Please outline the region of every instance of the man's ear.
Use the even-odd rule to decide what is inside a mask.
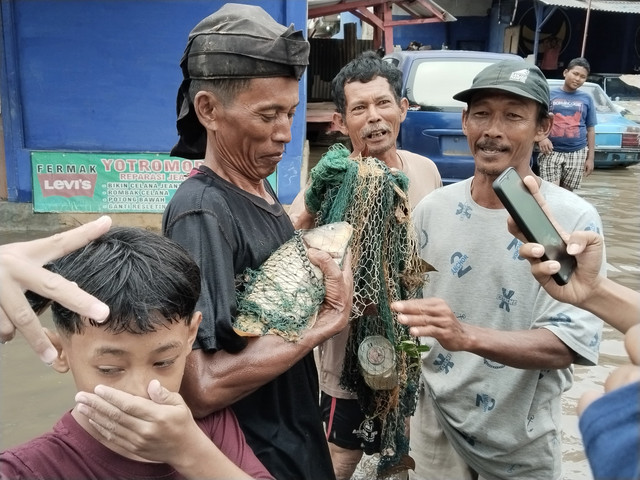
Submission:
[[[348,130],[344,121],[344,118],[342,114],[338,112],[333,112],[332,122],[338,129],[343,135],[348,136]]]
[[[188,344],[190,350],[196,338],[197,332],[202,319],[202,314],[199,310],[193,313],[191,318],[191,322],[189,326]]]
[[[400,102],[401,116],[401,123],[405,120],[407,113],[409,105],[409,100],[405,97],[403,97]]]
[[[217,96],[210,92],[204,91],[199,91],[196,95],[193,102],[195,111],[199,121],[208,130],[215,130],[215,122],[220,109],[222,106]]]
[[[548,137],[552,128],[554,120],[554,116],[550,113],[547,118],[543,119],[537,126],[537,133],[535,138],[535,142],[538,142]]]
[[[467,134],[467,129],[466,124],[468,117],[468,107],[467,107],[463,109],[462,114],[462,130],[466,137]]]
[[[44,327],[43,329],[45,333],[52,343],[58,352],[58,356],[51,365],[54,370],[60,373],[65,373],[69,370],[69,366],[67,356],[65,351],[59,334],[50,330]]]

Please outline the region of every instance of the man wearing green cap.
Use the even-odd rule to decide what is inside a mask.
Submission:
[[[596,365],[603,323],[595,315],[552,299],[530,275],[528,263],[517,254],[522,243],[506,230],[507,213],[492,188],[492,182],[508,167],[514,167],[521,177],[532,174],[530,163],[534,143],[547,137],[553,122],[548,113],[549,93],[546,80],[538,68],[523,61],[508,60],[489,66],[477,75],[470,88],[453,97],[468,104],[462,115],[463,128],[476,164],[473,178],[433,191],[418,204],[412,215],[421,240],[421,256],[434,266],[421,298],[392,304],[400,322],[409,326],[412,335],[425,337],[424,342],[433,348],[422,357],[422,386],[415,415],[411,420],[411,454],[416,461],[415,479],[561,479],[561,395],[572,385],[572,364]],[[602,224],[596,209],[577,195],[539,178],[540,190],[564,231],[593,230],[601,234]]]
[[[291,123],[299,101],[298,82],[308,63],[309,45],[300,31],[280,25],[260,7],[228,3],[219,10],[203,20],[191,31],[181,64],[184,78],[179,90],[177,104],[179,141],[172,151],[173,155],[205,160],[203,165],[182,183],[163,215],[163,233],[181,244],[193,255],[203,274],[202,294],[197,306],[203,316],[193,350],[189,357],[181,390],[196,418],[229,405],[233,408],[249,445],[274,477],[280,479],[332,479],[334,474],[318,408],[318,378],[312,350],[318,344],[340,332],[347,324],[352,293],[349,268],[343,274],[327,253],[319,252],[311,259],[324,270],[327,293],[314,327],[306,331],[298,342],[289,342],[276,335],[250,338],[239,336],[233,329],[236,282],[247,268],[256,269],[282,244],[292,237],[294,230],[287,214],[266,179],[276,168],[291,137]]]

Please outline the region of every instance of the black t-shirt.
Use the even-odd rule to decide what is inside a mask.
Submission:
[[[247,342],[232,330],[232,316],[235,312],[235,277],[247,268],[256,269],[283,243],[293,236],[294,229],[282,205],[277,201],[272,205],[224,180],[204,165],[199,172],[182,183],[169,203],[163,215],[163,231],[165,235],[183,245],[191,254],[200,267],[202,276],[202,293],[197,306],[203,316],[194,347],[213,352],[220,350],[239,352]],[[335,478],[318,407],[318,380],[313,354],[309,353],[306,357],[294,365],[289,370],[232,406],[248,442],[257,456],[277,480],[322,480]],[[266,187],[276,200],[275,194],[265,179]]]

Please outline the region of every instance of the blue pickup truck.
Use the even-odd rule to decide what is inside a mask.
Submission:
[[[409,110],[405,120],[401,125],[398,141],[399,148],[427,156],[435,162],[445,184],[453,183],[472,176],[474,171],[474,161],[462,130],[461,113],[466,104],[452,99],[453,95],[471,86],[473,79],[482,69],[495,62],[506,59],[522,59],[513,54],[470,51],[442,50],[395,51],[383,57],[403,72],[403,95],[409,99]]]

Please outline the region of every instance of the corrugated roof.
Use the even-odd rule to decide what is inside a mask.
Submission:
[[[457,19],[446,10],[444,9],[433,0],[421,0],[423,1],[411,2],[399,2],[393,5],[394,14],[397,10],[407,12],[412,16],[418,18],[425,18],[437,16],[443,21],[456,21]]]
[[[456,21],[456,18],[432,0],[414,0],[410,1],[402,0],[308,0],[309,19],[321,15],[328,15],[360,8],[365,8],[384,3],[391,3],[394,9],[394,14],[399,9],[415,18],[431,18],[436,17],[443,21]]]
[[[640,14],[640,0],[628,0],[624,1],[620,0],[591,0],[591,10],[624,13],[631,13]],[[585,9],[589,8],[589,0],[538,0],[547,5],[571,8],[580,8]]]

